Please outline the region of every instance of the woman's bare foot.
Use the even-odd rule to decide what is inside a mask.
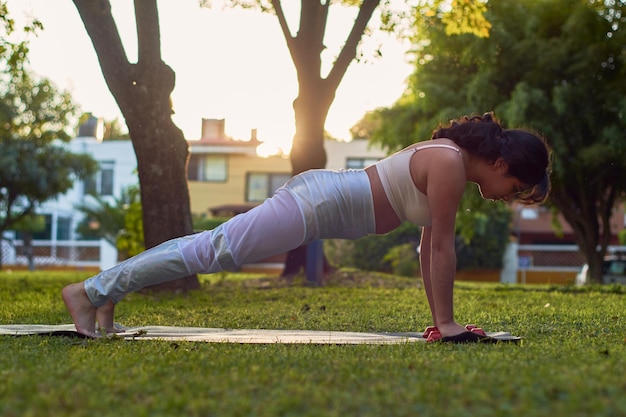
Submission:
[[[95,332],[96,309],[89,299],[84,289],[83,282],[67,285],[62,291],[62,297],[75,325],[76,330],[80,333],[93,338],[101,337]]]
[[[106,332],[107,334],[112,333],[118,333],[125,332],[125,330],[121,328],[116,327],[114,321],[114,310],[115,306],[112,301],[108,301],[106,304],[96,309],[96,320],[98,323],[98,327]]]
[[[437,328],[443,337],[454,336],[468,331],[466,328],[460,325],[455,322],[450,322],[443,324],[437,324]]]

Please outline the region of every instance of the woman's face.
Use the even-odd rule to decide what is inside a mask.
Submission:
[[[479,186],[480,193],[484,199],[490,199],[494,201],[501,200],[508,203],[513,201],[522,192],[532,187],[523,184],[520,180],[513,176],[508,175],[508,165],[500,158],[494,163],[493,168]]]

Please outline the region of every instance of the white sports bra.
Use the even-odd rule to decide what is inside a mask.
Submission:
[[[448,148],[460,153],[460,149],[454,146],[445,144],[426,144],[405,149],[384,159],[379,161],[375,164],[385,193],[394,211],[400,220],[423,226],[430,226],[432,221],[430,209],[427,196],[419,190],[413,181],[410,172],[410,160],[412,155],[419,150],[430,148]]]

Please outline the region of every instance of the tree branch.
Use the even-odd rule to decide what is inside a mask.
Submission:
[[[370,19],[374,11],[379,4],[381,0],[364,0],[359,9],[359,12],[349,35],[346,41],[326,80],[332,90],[337,88],[346,72],[348,67],[355,57],[358,45],[364,33]]]
[[[285,39],[290,53],[295,63],[295,59],[292,50],[295,50],[294,38],[291,34],[288,24],[285,17],[281,2],[280,0],[271,0],[271,3],[277,16],[281,30]]]
[[[295,66],[298,73],[299,82],[302,83],[303,79],[306,75],[315,76],[319,78],[321,69],[321,54],[324,48],[323,40],[328,14],[329,2],[322,4],[318,1],[310,1],[302,0],[300,14],[300,26],[297,33],[290,46],[290,52]],[[301,71],[299,70],[306,67],[307,71]],[[310,79],[305,82],[311,82]]]
[[[135,8],[135,16],[137,29],[138,43],[138,64],[145,64],[160,63],[161,59],[160,30],[156,0],[135,0],[134,4]]]
[[[73,0],[96,52],[105,80],[109,88],[117,99],[116,92],[121,91],[129,86],[131,81],[131,67],[127,57],[116,25],[111,13],[111,7],[108,0]]]

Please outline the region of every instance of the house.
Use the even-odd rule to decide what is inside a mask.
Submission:
[[[570,225],[560,213],[554,220],[551,211],[544,206],[535,206],[527,207],[520,205],[513,206],[513,227],[517,238],[520,244],[575,244],[574,232]],[[610,220],[611,234],[612,236],[610,244],[615,245],[619,244],[617,237],[619,231],[623,230],[626,225],[626,221],[624,204],[618,204],[614,209]],[[554,230],[553,223],[555,221],[561,230],[561,234],[557,235]]]
[[[194,141],[189,141],[191,152],[188,168],[188,182],[192,212],[213,217],[230,217],[247,211],[273,195],[276,190],[287,182],[291,176],[291,164],[288,157],[282,156],[259,157],[256,153],[256,147],[260,145],[256,134],[256,130],[252,130],[250,139],[246,141],[238,141],[228,138],[225,133],[225,120],[203,119],[201,139]],[[384,157],[385,153],[379,148],[369,149],[367,140],[355,140],[351,142],[340,142],[328,140],[324,144],[327,154],[327,169],[362,168]],[[281,254],[254,264],[244,266],[242,270],[248,272],[281,272],[286,254]]]
[[[191,152],[188,168],[188,181],[191,203],[191,212],[198,214],[206,214],[213,217],[229,217],[246,211],[260,203],[270,196],[291,177],[291,163],[287,156],[258,157],[256,149],[262,142],[258,142],[256,129],[252,130],[250,139],[246,141],[234,140],[227,137],[225,133],[225,120],[203,119],[201,139],[188,141]],[[354,140],[350,142],[341,142],[326,139],[324,146],[327,154],[327,169],[363,168],[386,156],[385,152],[377,147],[369,148],[367,140]]]
[[[113,266],[117,261],[117,250],[105,241],[81,241],[80,245],[76,246],[77,235],[75,229],[85,216],[77,207],[89,202],[91,192],[110,202],[121,195],[123,189],[129,186],[138,184],[137,164],[132,144],[129,140],[101,141],[98,137],[98,129],[94,120],[90,119],[87,127],[83,125],[79,130],[79,135],[66,145],[71,152],[89,154],[99,162],[100,168],[96,175],[86,181],[76,181],[72,189],[54,199],[49,200],[40,206],[36,212],[45,219],[45,229],[33,234],[33,250],[37,267],[65,267],[69,265],[77,268],[96,269]],[[19,242],[19,236],[14,232],[5,233],[6,241],[2,242],[2,257],[4,265],[15,268],[28,263]]]
[[[188,183],[192,213],[208,215],[212,217],[229,217],[247,211],[269,197],[290,178],[291,168],[289,158],[282,156],[272,156],[265,158],[257,156],[256,148],[262,143],[257,138],[257,131],[253,129],[249,140],[233,140],[225,135],[225,119],[202,119],[201,139],[188,141],[190,148],[190,157],[188,165]]]

